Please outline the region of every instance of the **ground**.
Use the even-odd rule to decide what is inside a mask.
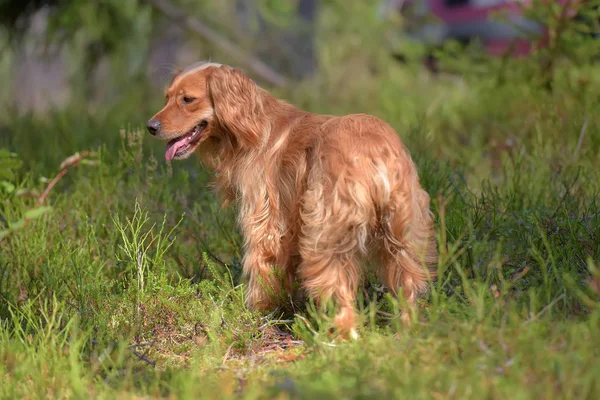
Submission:
[[[431,293],[420,302],[419,313],[409,328],[399,323],[400,302],[367,279],[359,303],[362,322],[358,341],[342,341],[330,334],[332,312],[319,312],[310,304],[291,304],[268,315],[249,312],[243,305],[244,282],[240,277],[240,236],[234,223],[235,208],[221,209],[214,194],[206,187],[212,174],[192,159],[168,165],[163,160],[163,145],[145,135],[142,124],[160,105],[160,94],[148,104],[132,98],[90,115],[76,105],[46,116],[10,115],[0,121],[0,146],[11,150],[0,155],[0,398],[62,398],[91,396],[95,398],[312,398],[325,397],[348,398],[598,398],[600,369],[600,216],[598,212],[600,129],[598,94],[593,69],[574,70],[556,81],[552,91],[520,78],[498,83],[493,72],[476,77],[436,76],[387,63],[378,72],[352,65],[275,93],[310,111],[338,114],[367,111],[394,125],[417,163],[423,185],[431,195],[441,256]]]

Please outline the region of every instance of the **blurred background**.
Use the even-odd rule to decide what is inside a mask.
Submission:
[[[300,107],[314,112],[340,114],[359,112],[372,113],[390,122],[413,148],[475,172],[478,180],[500,167],[499,153],[516,148],[535,136],[531,122],[541,103],[557,101],[557,92],[572,99],[563,122],[578,133],[585,115],[589,120],[598,92],[597,58],[600,53],[598,0],[541,0],[523,1],[489,0],[235,0],[205,1],[173,0],[0,0],[0,109],[0,146],[18,152],[31,169],[46,171],[77,150],[118,146],[120,129],[138,129],[163,105],[162,90],[176,69],[203,59],[238,66],[263,86]],[[576,145],[577,135],[557,138],[557,146]],[[160,148],[162,144],[151,142],[150,147]]]
[[[148,85],[154,89],[161,88],[176,68],[200,60],[210,59],[239,66],[265,85],[280,88],[336,70],[336,75],[356,79],[363,73],[378,75],[376,67],[397,62],[425,67],[432,72],[439,72],[439,60],[432,54],[451,45],[463,48],[468,45],[485,55],[523,57],[541,48],[558,46],[556,34],[563,43],[551,51],[563,51],[577,43],[581,47],[576,50],[590,58],[598,46],[594,42],[582,47],[582,39],[598,35],[595,1],[569,0],[519,1],[499,0],[228,0],[199,2],[184,0],[0,0],[1,49],[0,78],[4,84],[0,99],[2,107],[13,107],[19,113],[41,113],[64,107],[83,96],[91,110],[99,104],[118,101],[142,85]],[[580,38],[572,37],[574,31],[579,31]]]

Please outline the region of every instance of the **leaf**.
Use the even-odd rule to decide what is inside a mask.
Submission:
[[[9,194],[13,193],[15,189],[15,185],[14,185],[8,181],[0,180],[0,191],[2,191]]]
[[[82,160],[81,160],[80,164],[83,165],[95,166],[100,165],[100,161],[98,160],[92,160],[84,159]]]
[[[12,153],[5,149],[0,149],[0,179],[7,180],[14,180],[14,171],[18,169],[22,166],[22,162],[16,158],[16,154]]]
[[[14,175],[13,171],[9,168],[4,168],[4,166],[2,165],[0,165],[0,179],[7,180],[12,180],[14,179]]]
[[[16,157],[16,153],[11,152],[4,148],[0,148],[0,158],[5,158]]]
[[[22,219],[18,221],[13,223],[9,223],[10,229],[9,231],[20,229],[25,225],[25,219]]]
[[[22,165],[22,161],[18,159],[13,157],[8,157],[10,158],[0,158],[0,167],[5,168],[11,168],[16,169],[21,167]]]
[[[27,211],[24,215],[26,219],[34,219],[39,217],[47,213],[52,210],[52,207],[48,206],[43,206]]]

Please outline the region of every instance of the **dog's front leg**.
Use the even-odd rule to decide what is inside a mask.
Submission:
[[[239,219],[244,237],[244,274],[248,279],[248,287],[246,295],[246,305],[250,308],[256,310],[265,310],[272,309],[282,297],[281,289],[284,278],[283,273],[289,256],[288,251],[284,251],[284,235],[286,223],[279,211],[281,208],[278,195],[273,191],[269,191],[269,187],[275,187],[274,183],[268,184],[269,174],[265,176],[265,180],[256,179],[256,176],[265,175],[265,171],[259,172],[254,171],[252,175],[252,185],[242,187]]]
[[[285,263],[282,254],[279,236],[270,233],[255,241],[251,240],[247,242],[247,246],[244,264],[244,273],[249,279],[246,297],[246,303],[249,308],[256,310],[268,310],[274,308],[277,304],[282,295],[282,282],[284,278],[281,273]]]

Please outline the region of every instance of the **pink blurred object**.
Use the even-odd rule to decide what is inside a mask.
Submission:
[[[523,16],[523,6],[528,6],[532,1],[525,0],[388,0],[382,10],[394,10],[401,13],[405,18],[407,25],[407,35],[413,39],[430,44],[440,44],[446,40],[453,39],[461,41],[480,40],[488,54],[497,55],[505,54],[509,50],[513,56],[521,56],[529,54],[533,47],[529,37],[536,36],[540,38],[538,45],[544,45],[547,30],[544,26]],[[492,17],[497,12],[502,12],[507,18],[502,20]],[[572,0],[548,0],[567,6]]]

